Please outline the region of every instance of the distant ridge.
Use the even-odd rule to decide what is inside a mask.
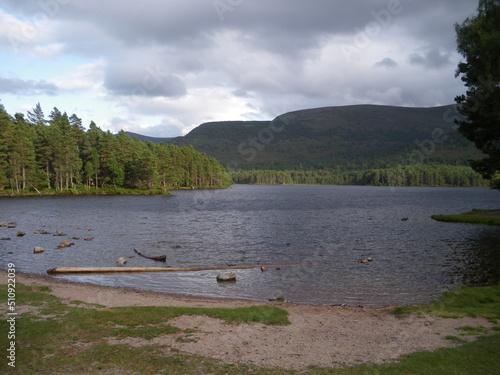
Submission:
[[[168,143],[174,138],[160,138],[147,136],[131,132],[129,132],[125,131],[125,134],[132,138],[136,138],[141,141],[143,142],[162,143]]]
[[[374,168],[387,168],[395,165],[418,162],[452,165],[467,165],[467,159],[479,156],[480,152],[456,130],[453,120],[456,113],[456,105],[426,108],[419,108],[373,105],[351,105],[353,106],[329,107],[300,110],[283,114],[270,121],[234,121],[212,122],[202,124],[183,137],[178,137],[165,141],[180,146],[192,145],[198,150],[218,159],[225,167],[237,169],[335,169],[350,170]],[[161,142],[160,138],[144,137],[153,142]]]

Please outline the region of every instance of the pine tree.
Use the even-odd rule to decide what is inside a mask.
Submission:
[[[500,169],[500,30],[500,0],[479,0],[478,13],[475,17],[466,19],[461,25],[457,24],[455,26],[457,37],[457,50],[465,57],[466,61],[459,64],[456,75],[461,77],[467,88],[466,95],[457,96],[455,100],[459,105],[459,109],[464,118],[456,121],[459,127],[460,132],[475,144],[487,157],[480,160],[471,161],[471,166],[486,178],[492,178]]]

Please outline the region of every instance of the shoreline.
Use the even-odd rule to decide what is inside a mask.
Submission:
[[[150,340],[128,337],[118,340],[102,338],[107,345],[128,345],[134,348],[147,348],[153,346],[167,346],[182,353],[214,358],[224,363],[247,364],[275,368],[302,370],[311,366],[338,367],[352,366],[364,363],[388,363],[402,358],[408,354],[419,351],[432,351],[445,347],[456,347],[457,343],[447,340],[447,336],[458,334],[457,328],[465,326],[478,326],[489,327],[493,325],[483,318],[470,318],[448,319],[426,316],[407,315],[397,316],[393,314],[394,307],[361,307],[300,304],[276,301],[261,302],[238,299],[231,299],[178,295],[159,292],[142,291],[127,287],[102,286],[59,279],[46,275],[16,273],[16,282],[29,286],[45,286],[51,288],[46,292],[61,299],[62,304],[74,305],[77,300],[93,305],[96,311],[107,311],[120,307],[144,307],[149,306],[195,308],[242,308],[260,306],[271,306],[286,310],[291,325],[281,326],[270,326],[259,323],[227,324],[220,320],[201,315],[184,315],[167,321],[169,325],[192,332],[189,340],[177,340],[177,336],[163,335]],[[1,284],[7,284],[7,272],[0,269]],[[30,313],[30,304],[19,306],[20,311]],[[6,303],[0,311],[6,313]],[[214,346],[214,339],[219,344]]]
[[[255,301],[243,299],[231,298],[222,298],[180,294],[152,291],[148,291],[137,288],[121,286],[116,286],[100,285],[84,281],[80,282],[63,279],[55,276],[20,272],[16,271],[16,281],[29,286],[46,286],[56,288],[51,293],[61,298],[69,298],[64,291],[64,289],[73,289],[77,291],[89,290],[97,292],[97,294],[113,294],[134,295],[149,299],[154,303],[162,303],[156,306],[202,307],[212,307],[217,304],[240,307],[243,305],[251,306],[267,304],[274,304],[270,301]],[[136,304],[130,303],[125,298],[122,302],[112,301],[105,303],[100,303],[87,300],[99,299],[99,297],[88,296],[84,296],[81,302],[101,304],[107,307],[115,307],[136,306]],[[7,271],[0,268],[0,276],[1,280],[7,280]]]

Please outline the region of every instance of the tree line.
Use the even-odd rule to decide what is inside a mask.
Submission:
[[[487,187],[491,183],[471,168],[467,166],[433,165],[407,165],[392,168],[363,170],[359,171],[325,170],[286,170],[282,171],[276,170],[240,170],[231,172],[231,177],[235,183],[244,184],[297,184],[320,185],[360,185],[383,186],[443,186],[466,187]]]
[[[204,188],[227,187],[232,183],[229,176],[217,160],[197,151],[192,147],[179,147],[174,145],[146,143],[131,138],[122,131],[116,135],[102,130],[92,121],[86,131],[81,120],[76,114],[70,116],[54,108],[46,120],[40,104],[27,113],[27,117],[20,113],[10,116],[0,103],[0,194],[9,190],[15,193],[34,191],[39,193],[52,191],[61,192],[72,190],[77,192],[103,190],[107,188],[156,189],[162,191],[179,188]]]

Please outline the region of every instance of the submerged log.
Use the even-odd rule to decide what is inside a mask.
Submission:
[[[269,268],[292,267],[309,266],[316,265],[317,264],[295,264],[293,265],[272,265],[232,266],[210,267],[192,267],[178,268],[156,267],[58,267],[47,270],[47,274],[78,274],[101,273],[108,273],[151,272],[173,272],[192,271],[215,270],[238,269],[246,269],[266,267]]]
[[[139,255],[148,259],[151,259],[157,261],[161,261],[165,262],[166,260],[166,255],[162,255],[148,256],[144,254],[139,250],[135,248],[134,247],[134,251]]]

